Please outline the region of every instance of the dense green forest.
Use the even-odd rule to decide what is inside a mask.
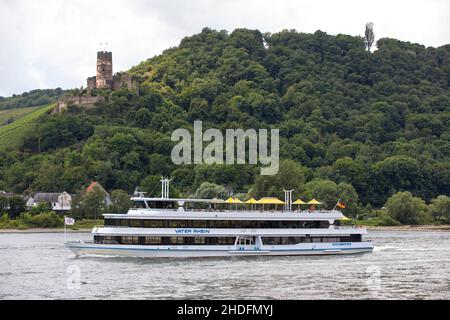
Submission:
[[[184,38],[179,45],[132,68],[130,72],[140,84],[138,93],[125,90],[100,92],[107,100],[92,111],[70,107],[68,111],[57,115],[47,114],[38,119],[33,131],[16,146],[0,152],[0,188],[19,193],[37,191],[66,191],[74,193],[92,180],[98,181],[108,190],[124,190],[130,193],[138,186],[159,197],[161,174],[174,178],[171,191],[186,196],[194,194],[205,181],[223,186],[228,194],[248,193],[256,197],[272,195],[282,196],[282,188],[295,188],[294,197],[318,197],[330,208],[339,196],[347,202],[350,212],[366,206],[380,207],[397,191],[406,191],[429,202],[440,195],[450,195],[450,45],[435,48],[386,38],[377,40],[377,51],[367,52],[363,37],[343,35],[332,36],[320,31],[310,34],[287,30],[272,34],[263,34],[256,30],[238,29],[230,33],[205,28],[200,34]],[[258,167],[250,165],[173,165],[170,156],[174,142],[169,141],[172,131],[178,128],[192,128],[194,120],[203,120],[203,128],[276,128],[280,130],[280,172],[274,176],[260,176]]]
[[[31,107],[44,105],[56,102],[60,98],[64,95],[65,91],[60,88],[55,89],[38,89],[23,93],[19,95],[15,95],[15,94],[10,97],[4,97],[0,96],[0,110],[5,110],[10,109]]]

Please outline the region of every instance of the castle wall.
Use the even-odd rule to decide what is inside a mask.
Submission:
[[[91,77],[87,78],[87,88],[88,90],[92,90],[96,88],[96,76]]]
[[[131,76],[127,73],[117,73],[113,78],[113,89],[117,89],[126,88],[131,91],[133,88],[133,84]]]
[[[105,99],[101,96],[83,96],[79,95],[81,96],[74,96],[66,97],[62,99],[58,102],[56,106],[53,110],[53,113],[58,113],[67,110],[68,106],[72,105],[85,108],[87,109],[95,107],[95,104],[104,100]]]

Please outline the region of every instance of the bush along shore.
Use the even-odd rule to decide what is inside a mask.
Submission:
[[[23,213],[18,217],[14,219],[9,218],[7,214],[2,215],[0,219],[0,230],[10,230],[12,229],[17,230],[40,229],[60,229],[64,228],[64,217],[58,215],[54,212],[45,212],[34,215],[30,213]],[[103,220],[87,219],[80,220],[76,220],[75,225],[71,226],[67,226],[67,230],[74,230],[74,231],[86,229],[91,229],[97,225],[103,225]]]

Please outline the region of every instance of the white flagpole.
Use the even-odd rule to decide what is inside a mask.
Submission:
[[[334,211],[335,210],[337,206],[340,201],[340,198],[339,198],[332,211]]]
[[[64,242],[66,242],[66,217],[64,214]]]

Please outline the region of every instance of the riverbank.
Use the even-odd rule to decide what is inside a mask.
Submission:
[[[5,233],[63,233],[65,232],[64,228],[31,228],[29,229],[0,229],[0,234]],[[92,228],[82,228],[80,229],[67,229],[66,232],[69,233],[90,233],[92,230]]]
[[[416,231],[420,232],[433,231],[443,231],[450,232],[450,225],[419,225],[415,226],[411,225],[404,225],[402,226],[373,226],[367,227],[368,232],[369,231]]]

